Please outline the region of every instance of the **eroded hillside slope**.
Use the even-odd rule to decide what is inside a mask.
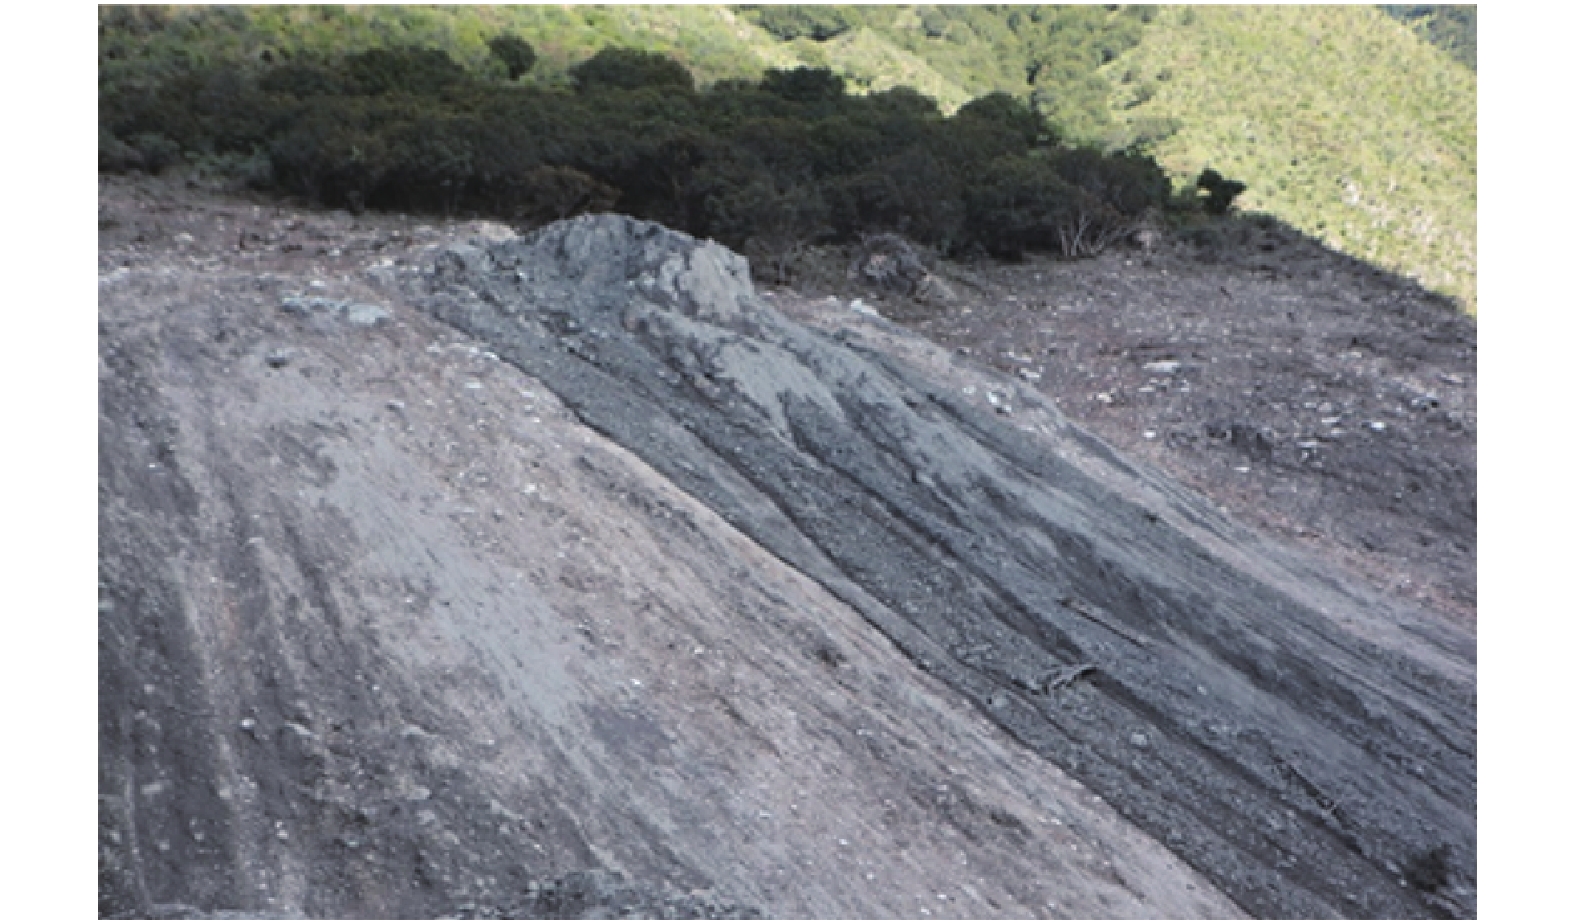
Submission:
[[[169,196],[110,180],[104,198],[101,292],[101,904],[105,916],[292,916],[351,917],[525,914],[846,916],[1237,916],[1231,901],[1073,779],[1020,747],[944,684],[923,673],[845,604],[753,543],[635,457],[577,421],[546,386],[410,306],[407,278],[444,233],[396,218],[363,220]]]
[[[107,915],[407,916],[529,914],[848,916],[1407,916],[1471,912],[1474,900],[1474,672],[1471,636],[1254,536],[1190,493],[1126,462],[1042,400],[1028,398],[1008,420],[977,399],[1001,380],[890,324],[827,306],[783,315],[754,293],[740,260],[723,249],[625,218],[581,218],[520,239],[492,227],[420,228],[403,219],[297,214],[239,201],[172,201],[118,180],[101,186],[101,911]]]

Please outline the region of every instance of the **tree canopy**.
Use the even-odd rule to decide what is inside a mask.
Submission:
[[[265,162],[256,183],[332,205],[490,215],[519,223],[540,223],[583,211],[615,208],[741,248],[853,239],[864,234],[893,230],[952,253],[974,248],[1009,256],[1039,249],[1077,258],[1097,251],[1146,210],[1171,205],[1169,183],[1151,158],[1061,146],[1050,124],[1024,99],[988,93],[947,118],[933,101],[904,88],[863,95],[848,94],[844,78],[825,68],[770,69],[757,81],[733,79],[699,92],[689,71],[669,57],[636,49],[606,47],[571,70],[572,88],[518,83],[532,60],[528,44],[502,33],[490,42],[500,61],[471,71],[434,48],[399,47],[285,62],[250,70],[211,65],[153,85],[106,86],[100,98],[107,166],[158,166],[182,157],[247,156]]]

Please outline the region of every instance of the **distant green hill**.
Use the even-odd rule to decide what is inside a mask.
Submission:
[[[949,111],[996,89],[1031,100],[1069,142],[1112,148],[1146,142],[1182,188],[1207,165],[1249,186],[1238,205],[1271,213],[1339,249],[1413,276],[1475,309],[1475,73],[1449,54],[1474,60],[1474,12],[1466,7],[1371,7],[941,6],[549,6],[158,7],[100,7],[100,86],[157,81],[184,69],[224,61],[260,69],[288,59],[334,57],[378,47],[425,45],[445,50],[473,73],[502,73],[486,42],[503,31],[527,39],[539,57],[526,83],[564,85],[569,68],[609,44],[662,52],[686,66],[702,86],[730,78],[758,79],[767,68],[825,66],[845,76],[856,94],[910,85]]]
[[[100,79],[190,63],[336,56],[397,44],[439,47],[473,70],[496,68],[485,43],[496,33],[510,31],[529,41],[539,55],[532,82],[561,82],[570,67],[610,44],[663,53],[685,65],[703,86],[725,78],[758,78],[765,69],[824,65],[845,76],[855,91],[881,91],[901,84],[933,97],[947,113],[978,96],[1000,89],[1026,98],[1037,93],[1040,107],[1077,139],[1091,141],[1110,124],[1102,105],[1107,88],[1096,67],[1137,42],[1146,8],[1064,7],[907,7],[655,5],[599,6],[540,5],[534,6],[378,6],[100,7]],[[794,15],[802,19],[832,21],[841,25],[817,30],[783,25]]]
[[[246,62],[256,65],[287,59],[340,56],[374,48],[413,45],[441,48],[467,67],[482,71],[495,67],[486,40],[501,32],[513,32],[531,42],[539,60],[529,79],[540,82],[564,81],[567,68],[611,44],[664,52],[687,66],[703,84],[726,77],[757,76],[767,67],[790,67],[800,63],[792,52],[726,7],[710,5],[624,6],[253,6],[168,6],[100,7],[100,78],[177,68],[186,63]]]
[[[1428,287],[1453,295],[1474,311],[1476,268],[1476,88],[1473,72],[1374,7],[1256,7],[1163,8],[1140,44],[1104,69],[1118,89],[1111,102],[1123,120],[1171,120],[1180,130],[1154,146],[1157,157],[1174,176],[1194,176],[1207,165],[1248,185],[1239,207],[1268,212],[1352,255],[1411,275]]]
[[[849,76],[855,85],[878,90],[902,82],[934,97],[947,111],[988,92],[1003,91],[1031,100],[1070,141],[1101,145],[1114,128],[1105,104],[1110,89],[1098,68],[1138,43],[1156,8],[1143,6],[920,6],[739,7],[746,19],[761,25],[806,63],[827,66]],[[846,30],[820,38],[795,27],[800,17],[842,22]]]

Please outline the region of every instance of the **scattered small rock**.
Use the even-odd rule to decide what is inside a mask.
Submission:
[[[377,305],[315,296],[287,296],[281,300],[281,310],[297,316],[306,317],[316,314],[341,316],[350,323],[362,326],[372,326],[391,317],[389,310]]]
[[[391,314],[385,309],[377,305],[357,303],[348,305],[344,311],[346,320],[353,324],[361,326],[371,326],[389,318]]]

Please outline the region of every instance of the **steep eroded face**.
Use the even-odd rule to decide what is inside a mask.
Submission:
[[[657,227],[606,216],[451,246],[474,230],[414,229],[389,219],[280,214],[176,194],[160,216],[189,223],[193,243],[119,241],[101,251],[101,911],[115,913],[390,916],[574,914],[832,916],[1417,916],[1469,902],[1475,854],[1472,665],[1448,644],[1411,656],[1350,635],[1342,622],[1400,620],[1391,603],[1336,584],[1119,455],[1025,392],[1008,418],[956,386],[989,379],[901,329],[861,316],[820,333],[769,308],[735,255]],[[279,225],[281,239],[259,254],[210,245],[238,229]],[[323,234],[321,253],[281,248],[306,231]],[[103,193],[123,219],[150,208]]]
[[[1474,709],[1467,664],[1454,664],[1460,644],[1415,659],[1341,630],[1341,613],[1365,610],[1374,599],[1282,566],[1242,565],[1243,534],[1197,498],[1158,484],[1050,413],[1056,432],[1039,440],[933,386],[914,368],[859,346],[856,336],[827,336],[793,323],[757,297],[725,250],[617,215],[574,219],[493,248],[440,259],[430,309],[546,381],[585,422],[636,454],[737,527],[851,605],[920,665],[969,698],[1014,736],[1085,781],[1254,913],[1283,916],[1431,914],[1432,895],[1392,871],[1445,841],[1474,856]],[[1075,462],[1074,455],[1103,457],[1100,469],[1164,499],[1164,509],[1146,507]]]
[[[238,254],[206,253],[196,266],[180,244],[105,248],[101,289],[101,912],[107,916],[388,917],[573,915],[834,917],[1231,916],[1241,913],[1223,894],[1055,767],[1017,744],[820,585],[738,531],[639,458],[589,428],[541,381],[411,306],[431,253],[378,243],[394,235],[379,219],[262,213],[185,199],[169,213],[191,222],[304,222],[369,265],[366,274],[293,251],[264,253],[265,273]],[[367,324],[358,304],[387,312]]]

